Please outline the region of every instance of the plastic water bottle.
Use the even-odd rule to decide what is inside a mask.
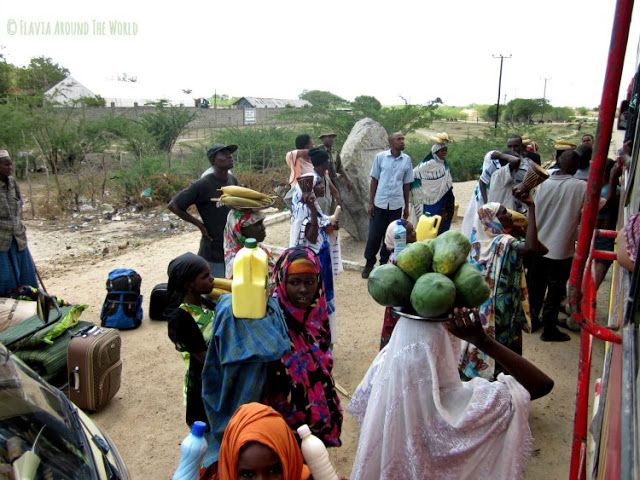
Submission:
[[[307,424],[300,426],[297,430],[298,434],[302,440],[301,445],[302,452],[305,462],[311,471],[312,476],[314,480],[340,480],[331,462],[326,448],[322,441],[317,437],[312,434]]]
[[[394,232],[394,254],[397,259],[397,255],[406,247],[406,229],[403,224],[401,220],[397,220]]]
[[[206,429],[206,424],[200,421],[196,421],[192,424],[190,434],[183,440],[180,446],[181,451],[179,465],[171,480],[198,480],[201,463],[207,449],[207,442],[204,437],[204,433]]]

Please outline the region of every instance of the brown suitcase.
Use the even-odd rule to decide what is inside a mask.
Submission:
[[[122,365],[120,357],[121,339],[119,332],[115,329],[101,327],[92,325],[74,335],[69,344],[67,359],[67,366],[69,377],[69,397],[71,401],[84,410],[95,411],[107,404],[120,388]]]

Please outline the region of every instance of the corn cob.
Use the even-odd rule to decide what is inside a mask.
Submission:
[[[226,290],[215,288],[207,295],[212,299],[214,300],[218,300],[220,296],[227,294],[230,294],[231,292]]]
[[[214,278],[214,288],[219,289],[226,290],[230,292],[231,292],[232,288],[232,281],[231,279],[221,278]]]
[[[232,185],[228,185],[230,186],[225,186],[220,189],[223,193],[230,196],[243,198],[248,199],[252,199],[264,201],[271,200],[270,196],[254,190],[248,188]]]
[[[528,224],[528,219],[522,214],[516,211],[510,209],[506,209],[511,215],[512,222],[514,226],[522,228],[526,228]]]
[[[224,194],[219,198],[212,198],[211,201],[217,201],[226,206],[232,208],[240,209],[243,208],[264,208],[269,206],[274,202],[268,197],[264,200],[260,200],[238,197]]]

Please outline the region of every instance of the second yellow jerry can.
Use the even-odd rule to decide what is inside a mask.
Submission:
[[[419,217],[418,223],[416,227],[416,237],[417,241],[419,241],[434,238],[438,235],[438,232],[442,218],[438,215],[431,216],[423,214]]]

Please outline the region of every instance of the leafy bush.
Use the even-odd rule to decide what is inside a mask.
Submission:
[[[236,169],[253,170],[262,171],[274,167],[283,166],[286,153],[295,148],[295,139],[298,134],[307,133],[316,139],[319,132],[316,128],[301,127],[297,129],[270,127],[258,127],[226,128],[217,130],[209,143],[238,144],[238,149],[234,155],[235,159]]]

